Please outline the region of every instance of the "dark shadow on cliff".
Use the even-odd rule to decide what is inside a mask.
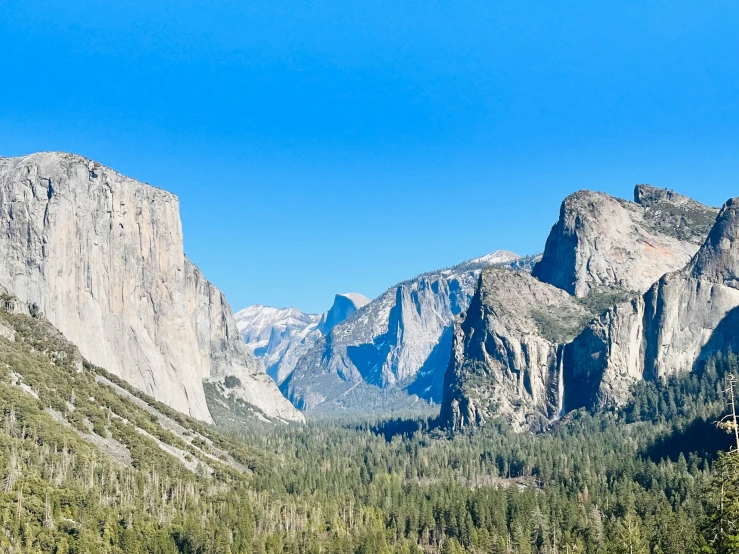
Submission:
[[[715,459],[719,451],[728,451],[733,445],[732,436],[716,426],[716,422],[727,412],[729,406],[723,407],[724,400],[716,397],[718,404],[715,418],[706,419],[702,417],[674,429],[669,433],[658,438],[641,453],[655,462],[665,458],[675,461],[682,453],[686,458],[692,453],[711,459]],[[711,388],[724,389],[722,384],[726,374],[736,370],[732,361],[733,357],[731,353],[739,351],[739,306],[729,311],[716,327],[701,351],[694,365],[692,374],[699,379],[709,378],[705,374],[707,363],[711,358],[717,382]],[[675,386],[674,380],[666,386]]]
[[[408,394],[412,395],[416,395],[425,400],[437,403],[441,403],[443,392],[444,376],[449,363],[452,347],[453,333],[454,329],[453,324],[447,327],[443,332],[439,340],[426,360],[415,376],[414,381],[405,388]]]
[[[370,384],[377,385],[381,385],[381,369],[390,351],[387,334],[383,334],[375,338],[372,344],[351,345],[346,347],[347,354],[350,360],[362,377],[364,381]]]
[[[727,314],[716,327],[707,343],[702,349],[696,361],[694,370],[703,368],[707,359],[718,352],[726,352],[731,351],[736,353],[739,352],[739,306],[729,311]]]

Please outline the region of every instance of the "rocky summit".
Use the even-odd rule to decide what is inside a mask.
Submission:
[[[682,268],[696,252],[714,221],[718,211],[679,194],[646,185],[637,185],[634,194],[635,202],[630,202],[598,192],[581,191],[567,197],[561,206],[559,219],[548,237],[542,260],[533,268],[533,275],[540,280],[558,287],[578,297],[584,297],[591,293],[616,288],[628,291],[644,292],[665,273]]]
[[[632,203],[601,193],[581,191],[566,198],[550,234],[541,261],[535,265],[531,274],[484,270],[470,308],[455,323],[453,352],[446,375],[440,420],[453,429],[480,425],[493,418],[501,417],[518,429],[542,429],[571,409],[624,403],[638,379],[663,379],[672,374],[688,371],[710,354],[736,345],[736,308],[739,296],[735,283],[737,269],[735,201],[728,202],[716,219],[717,210],[670,191],[638,184]]]
[[[90,362],[104,368],[171,407],[205,421],[211,421],[202,383],[207,380],[221,386],[230,376],[228,393],[246,400],[260,415],[287,420],[304,419],[280,394],[272,380],[260,370],[238,334],[235,320],[225,298],[184,255],[178,199],[172,194],[124,176],[87,158],[65,153],[40,153],[18,158],[0,158],[0,217],[5,231],[0,235],[0,284],[7,290],[6,301],[25,307],[33,315],[47,319],[71,341]]]

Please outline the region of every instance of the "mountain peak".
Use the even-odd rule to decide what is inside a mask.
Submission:
[[[677,193],[671,189],[657,187],[647,184],[636,184],[634,190],[634,202],[641,205],[646,208],[652,207],[667,202],[676,205],[689,205],[705,207],[695,200],[687,196]]]
[[[318,327],[325,336],[338,324],[347,319],[361,308],[369,303],[370,299],[358,293],[349,292],[351,293],[342,293],[336,294],[332,307],[324,314],[322,319]]]
[[[240,334],[250,351],[258,358],[274,381],[281,383],[291,374],[299,358],[318,340],[335,326],[371,301],[362,294],[352,292],[336,294],[332,307],[321,315],[304,313],[296,308],[278,308],[260,305],[249,306],[239,311],[235,316]]]
[[[717,210],[682,195],[646,185],[637,185],[634,203],[604,193],[581,190],[567,197],[562,204],[558,221],[550,232],[542,259],[533,269],[533,275],[542,281],[551,284],[579,297],[584,297],[594,291],[616,288],[643,292],[665,273],[681,269],[692,257],[708,233],[715,219]]]
[[[734,288],[739,288],[739,198],[732,198],[727,201],[722,208],[707,238],[687,269],[694,277],[728,285]]]
[[[510,262],[514,261],[522,257],[513,252],[505,250],[497,250],[483,256],[469,261],[469,263],[484,263],[492,265]]]
[[[340,293],[336,294],[334,304],[339,297],[345,298],[352,302],[355,306],[357,310],[371,301],[369,298],[359,293],[353,292],[348,292],[346,293]]]

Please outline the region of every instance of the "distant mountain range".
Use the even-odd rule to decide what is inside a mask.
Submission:
[[[361,414],[400,411],[441,403],[441,423],[453,429],[480,425],[500,417],[519,429],[543,430],[574,409],[621,405],[628,400],[633,385],[640,380],[661,380],[676,373],[699,369],[702,361],[717,351],[739,348],[739,251],[734,246],[739,238],[736,201],[729,201],[721,211],[669,190],[638,184],[632,202],[597,192],[581,191],[566,197],[541,257],[521,257],[504,250],[401,282],[322,332],[312,331],[309,339],[301,333],[319,327],[319,317],[284,311],[279,316],[283,321],[266,337],[256,322],[239,327],[249,342],[256,344],[255,354],[269,363],[279,351],[288,370],[276,374],[282,392],[298,409],[319,414]]]
[[[237,409],[269,421],[304,421],[303,413],[364,415],[424,409],[440,404],[440,422],[455,431],[502,418],[517,429],[544,430],[571,411],[624,405],[639,380],[663,381],[675,374],[701,370],[703,362],[717,352],[739,349],[739,199],[728,200],[720,211],[668,190],[638,184],[632,202],[597,192],[580,191],[565,198],[541,256],[523,256],[502,250],[398,283],[373,300],[356,293],[338,294],[325,314],[305,314],[297,310],[252,306],[234,316],[223,294],[185,257],[176,196],[136,181],[81,156],[61,153],[41,153],[19,158],[0,158],[0,217],[4,230],[0,237],[0,292],[5,312],[28,315],[60,331],[84,358],[176,410],[210,423],[210,408]]]
[[[352,315],[360,308],[369,303],[369,299],[358,293],[336,294],[332,307],[322,314],[306,314],[295,308],[276,308],[260,305],[249,306],[235,314],[238,329],[250,350],[264,366],[268,374],[279,384],[291,374],[297,362],[313,345],[317,341],[334,327]]]
[[[426,273],[396,285],[369,303],[363,298],[358,310],[334,310],[344,295],[338,295],[328,317],[328,325],[321,328],[318,315],[306,315],[291,309],[279,310],[255,305],[236,314],[242,335],[294,404],[302,409],[334,413],[400,410],[411,408],[419,402],[440,402],[444,371],[448,365],[453,319],[466,308],[473,293],[478,275],[483,268],[498,265],[530,268],[534,258],[525,258],[508,251],[496,251],[485,256],[464,262],[453,267]],[[345,317],[330,318],[334,311]]]

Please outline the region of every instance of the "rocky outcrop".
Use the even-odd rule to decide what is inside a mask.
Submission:
[[[647,185],[636,185],[634,192],[634,201],[644,208],[643,215],[644,224],[654,232],[659,233],[699,245],[703,242],[714,224],[718,212],[718,208],[708,207],[693,199],[679,194],[667,189],[658,188]]]
[[[322,315],[304,313],[294,308],[274,308],[260,305],[250,306],[236,313],[238,329],[249,349],[265,367],[267,373],[279,384],[289,377],[298,361],[321,337],[330,332],[332,328],[353,315],[360,308],[369,303],[369,299],[358,293],[344,293],[336,295],[332,307]]]
[[[473,295],[480,271],[492,263],[506,264],[517,263],[519,257],[506,251],[497,253],[447,269],[425,274],[392,287],[331,331],[300,359],[292,375],[282,383],[281,390],[295,405],[304,410],[321,409],[328,412],[332,409],[362,411],[367,409],[369,395],[374,397],[373,409],[383,409],[383,398],[391,398],[397,405],[399,388],[408,397],[418,397],[436,402],[440,401],[444,372],[448,363],[454,317],[466,309]],[[358,386],[364,392],[361,399],[349,394]]]
[[[613,308],[594,321],[565,349],[565,377],[573,406],[597,407],[606,404],[621,404],[628,399],[630,387],[639,379],[663,379],[676,373],[691,371],[707,357],[716,351],[739,347],[739,199],[732,199],[725,204],[702,247],[685,268],[664,276],[641,297]]]
[[[551,284],[579,297],[584,297],[591,293],[615,288],[642,293],[664,274],[684,267],[698,249],[719,211],[672,192],[644,185],[638,185],[634,192],[635,202],[628,202],[599,192],[581,191],[566,198],[561,207],[559,219],[550,232],[542,259],[533,269],[533,275],[543,282]]]
[[[41,153],[19,158],[0,158],[0,220],[4,228],[0,238],[0,284],[45,317],[79,348],[83,356],[172,407],[205,421],[210,421],[202,380],[220,381],[231,374],[242,384],[232,390],[269,416],[298,421],[303,419],[284,399],[269,378],[263,374],[239,337],[234,319],[225,298],[184,255],[178,200],[173,194],[133,180],[81,156],[59,153]]]
[[[564,408],[560,387],[562,374],[562,343],[573,337],[584,325],[591,315],[582,304],[561,289],[541,282],[525,272],[491,268],[483,271],[474,297],[467,311],[458,318],[454,328],[452,355],[446,374],[441,414],[441,420],[454,429],[480,425],[492,417],[503,417],[517,429],[542,427],[549,421],[559,417]]]
[[[502,417],[518,429],[542,428],[569,409],[623,402],[635,381],[642,378],[662,378],[675,371],[688,370],[705,354],[708,339],[719,342],[718,336],[732,336],[727,321],[739,320],[733,299],[737,291],[716,288],[715,282],[731,283],[734,260],[730,250],[706,246],[720,244],[716,229],[727,229],[726,207],[701,251],[693,258],[712,226],[718,211],[670,191],[638,184],[632,203],[600,193],[582,191],[569,196],[562,204],[559,220],[550,233],[541,261],[535,265],[531,274],[484,270],[474,301],[455,325],[453,352],[446,376],[441,418],[452,429],[478,425],[494,417]]]
[[[370,299],[358,293],[342,293],[336,295],[332,306],[322,317],[319,326],[321,333],[325,335],[329,333],[335,326],[349,318],[361,308],[369,303]]]

